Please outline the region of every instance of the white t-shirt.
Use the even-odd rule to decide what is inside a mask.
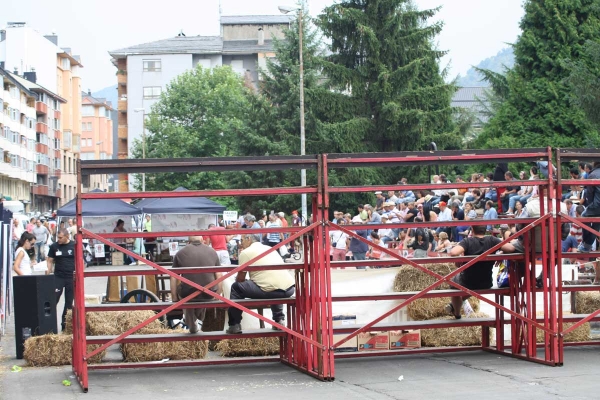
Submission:
[[[21,247],[19,247],[16,252],[15,254],[15,258],[17,257],[19,253],[23,253],[23,257],[21,260],[20,266],[19,267],[22,273],[22,275],[32,275],[32,271],[30,258],[26,251]]]
[[[331,231],[330,234],[331,241],[331,245],[333,248],[333,243],[337,243],[335,249],[345,250],[346,248],[346,243],[348,236],[346,233],[339,231]]]

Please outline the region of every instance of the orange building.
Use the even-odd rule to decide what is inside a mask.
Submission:
[[[103,98],[94,98],[88,90],[88,93],[82,93],[82,100],[81,149],[80,158],[83,160],[98,160],[111,159],[113,154],[113,124],[110,114],[113,109],[111,103]],[[93,189],[108,190],[108,175],[95,175],[90,178],[89,190]]]

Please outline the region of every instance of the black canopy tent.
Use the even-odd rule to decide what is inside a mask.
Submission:
[[[153,198],[143,199],[134,206],[138,208],[138,213],[151,214],[157,213],[162,214],[199,214],[220,215],[227,208],[209,199],[202,197],[170,197],[168,198]],[[176,192],[187,191],[187,188],[179,187],[173,191]]]

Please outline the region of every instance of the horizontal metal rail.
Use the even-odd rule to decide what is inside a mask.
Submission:
[[[211,332],[185,333],[148,334],[138,334],[130,335],[119,340],[120,344],[129,343],[164,342],[176,342],[187,341],[210,340],[235,339],[252,338],[275,337],[283,337],[287,334],[282,331],[275,331],[271,329],[256,330],[248,331],[241,334],[228,334],[222,331]],[[96,344],[100,345],[108,343],[119,337],[116,335],[106,335],[104,336],[87,336],[86,340],[88,344]]]
[[[92,370],[125,369],[156,368],[190,367],[193,366],[205,366],[237,364],[252,364],[274,362],[280,362],[280,356],[263,356],[261,357],[250,357],[205,359],[201,360],[179,360],[159,361],[123,363],[111,363],[89,364],[87,369]]]

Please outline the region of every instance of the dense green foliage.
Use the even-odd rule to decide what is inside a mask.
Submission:
[[[571,101],[583,110],[589,121],[594,125],[597,130],[600,130],[600,43],[597,41],[589,41],[585,44],[582,57],[576,61],[567,60],[566,63],[571,72],[566,81],[572,91]]]
[[[525,14],[521,22],[522,33],[514,46],[515,66],[506,74],[507,96],[478,139],[477,147],[497,148],[542,147],[548,146],[561,147],[579,147],[597,144],[597,132],[589,123],[581,109],[572,105],[570,101],[571,94],[566,79],[571,73],[571,65],[564,60],[579,60],[583,52],[583,47],[587,40],[597,38],[600,31],[600,5],[598,0],[529,0],[524,3]]]

